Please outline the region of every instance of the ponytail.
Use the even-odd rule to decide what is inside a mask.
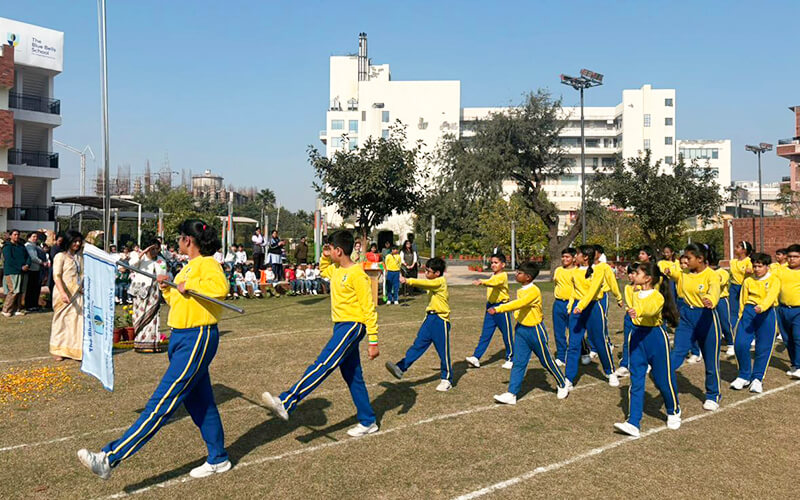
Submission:
[[[201,220],[197,219],[186,219],[179,227],[179,232],[183,235],[194,238],[202,256],[208,256],[212,255],[220,248],[221,244],[214,228],[211,227]]]
[[[591,245],[583,245],[579,247],[579,252],[585,256],[588,260],[586,273],[585,274],[585,278],[588,279],[592,276],[593,272],[593,264],[595,259],[596,253],[596,248]]]
[[[653,262],[640,263],[638,269],[642,270],[646,275],[651,277],[653,285],[658,284],[657,288],[659,292],[664,298],[664,304],[662,308],[662,318],[666,321],[668,325],[674,328],[678,325],[679,315],[676,304],[676,301],[672,293],[668,278],[661,272],[657,264]]]

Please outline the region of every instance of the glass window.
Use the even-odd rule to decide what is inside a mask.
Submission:
[[[650,139],[644,139],[643,144],[643,149],[645,150],[649,150],[651,146],[650,145]]]
[[[673,99],[671,98],[665,98],[665,106],[668,107],[672,107],[673,105]]]
[[[349,131],[352,132],[357,133],[358,131],[358,120],[349,120]]]
[[[331,146],[333,149],[340,148],[342,145],[342,137],[332,137],[331,140]]]
[[[358,147],[358,141],[357,137],[350,137],[348,140],[348,149],[351,151],[356,150]]]
[[[382,111],[381,114],[381,120],[383,123],[387,123],[390,122],[390,112],[388,111]]]
[[[644,117],[644,127],[650,127],[651,125],[651,115],[649,114],[645,114]]]
[[[602,166],[605,167],[611,167],[615,165],[615,159],[612,157],[606,157],[602,158]]]
[[[332,120],[331,123],[331,129],[334,130],[343,130],[344,128],[344,120]]]
[[[598,139],[585,139],[586,148],[587,147],[600,147],[600,140]]]
[[[599,165],[599,158],[595,157],[592,160],[592,166],[593,168],[597,168]]]
[[[389,138],[390,134],[390,133],[389,129],[383,129],[381,132],[381,134],[382,138],[387,139]]]
[[[668,164],[673,164],[673,157],[671,156],[665,156],[665,163]]]
[[[673,118],[669,117],[668,117],[666,118],[665,119],[665,126],[672,126],[673,124]]]
[[[719,150],[717,149],[712,149],[711,156],[712,159],[718,159],[719,157]]]
[[[672,145],[673,143],[673,138],[669,136],[668,136],[666,137],[665,138],[665,145]]]

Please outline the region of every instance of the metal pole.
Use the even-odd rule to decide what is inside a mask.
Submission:
[[[516,270],[516,234],[515,221],[511,221],[511,268]]]
[[[114,213],[113,234],[113,242],[114,246],[118,246],[118,214],[119,210],[115,208]]]
[[[762,191],[762,185],[761,162],[761,150],[759,150],[757,154],[758,158],[758,173],[759,193],[760,229],[760,237],[759,250],[764,253],[764,213]]]
[[[85,196],[85,182],[86,160],[86,155],[83,151],[80,155],[80,184],[80,193],[81,197]],[[79,232],[82,232],[82,212],[79,216]]]
[[[103,215],[104,221],[104,249],[107,253],[109,249],[109,238],[111,221],[110,214],[111,205],[110,196],[110,165],[109,142],[108,117],[108,94],[107,71],[107,55],[106,50],[107,46],[106,29],[106,4],[105,0],[98,0],[99,18],[99,33],[101,65],[102,127],[104,158],[104,211]]]
[[[582,244],[586,244],[586,217],[585,182],[586,175],[585,172],[585,146],[584,123],[584,88],[580,87],[580,94],[581,118],[580,120],[581,130],[581,212],[582,234]]]
[[[142,225],[142,205],[140,204],[138,205],[137,228],[137,245],[141,248]]]
[[[435,249],[436,232],[435,225],[435,215],[431,215],[431,258],[435,257],[436,256]]]

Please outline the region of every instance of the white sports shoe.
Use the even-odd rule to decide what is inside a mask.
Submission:
[[[628,368],[620,366],[614,373],[618,376],[616,377],[625,377],[630,375]]]
[[[567,379],[565,379],[565,385],[567,389],[568,392],[571,392],[574,388],[574,386],[572,382]]]
[[[517,401],[517,397],[513,394],[508,392],[502,394],[494,396],[495,402],[502,404],[515,405]]]
[[[81,463],[102,479],[107,480],[111,474],[111,468],[106,453],[102,451],[94,453],[95,452],[90,452],[86,449],[82,449],[76,452]]]
[[[614,387],[619,387],[620,383],[618,377],[615,373],[613,373],[608,376],[608,380],[609,386]]]
[[[285,421],[289,421],[289,415],[283,404],[280,399],[275,397],[268,392],[264,392],[262,395],[262,402],[266,405],[268,410],[276,416],[280,418]]]
[[[558,359],[556,359],[555,362],[558,367],[562,368],[566,366],[566,364],[562,361]]]
[[[671,415],[667,415],[667,425],[668,429],[672,430],[676,430],[680,428],[681,424],[681,412],[679,411],[678,413]]]
[[[509,360],[508,360],[503,363],[502,368],[509,370],[511,370],[513,367],[513,362]]]
[[[352,437],[358,437],[378,432],[379,429],[376,423],[372,423],[369,427],[363,425],[360,423],[355,426],[351,428],[347,431],[347,434]]]
[[[471,367],[478,368],[481,366],[479,361],[476,357],[472,356],[469,356],[465,358],[466,361]]]
[[[446,392],[450,390],[452,386],[451,382],[445,379],[442,379],[436,388],[436,391],[442,392]]]
[[[698,363],[702,361],[702,355],[695,355],[693,354],[688,358],[687,363],[694,364]]]
[[[719,409],[719,404],[716,402],[712,400],[705,400],[704,404],[703,405],[703,409],[709,411],[715,411]]]
[[[581,365],[588,365],[591,363],[591,359],[590,355],[581,355],[580,361]]]
[[[730,356],[735,356],[735,350],[733,345],[729,345],[727,348],[726,353],[727,356],[732,357]]]
[[[594,360],[598,358],[598,353],[594,351],[590,351],[589,356],[591,360]]]
[[[791,378],[800,379],[800,368],[798,368],[793,371],[791,370],[787,371],[787,373]]]
[[[749,391],[755,393],[761,393],[763,392],[763,388],[761,380],[757,379],[755,379],[751,382]]]
[[[226,461],[216,464],[210,464],[206,462],[200,466],[195,468],[190,471],[190,476],[194,478],[202,478],[210,476],[217,473],[223,473],[231,469],[233,464],[227,459]]]
[[[636,438],[640,438],[640,430],[635,426],[626,421],[622,423],[615,423],[614,426],[615,428],[623,433]]]
[[[745,388],[750,383],[748,380],[738,377],[730,384],[730,388],[734,390],[741,390]]]
[[[567,383],[565,383],[564,387],[561,387],[557,388],[557,398],[559,399],[563,399],[567,398],[571,389],[571,384]]]

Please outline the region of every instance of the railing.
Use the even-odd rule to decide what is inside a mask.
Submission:
[[[9,220],[24,221],[55,221],[55,206],[48,207],[44,206],[25,207],[15,206],[7,209],[7,215]]]
[[[20,165],[24,164],[31,166],[55,168],[59,168],[59,157],[58,153],[53,153],[37,151],[13,149],[8,151],[8,164]]]
[[[785,145],[800,144],[800,136],[797,137],[784,139],[779,139],[778,141],[778,145]]]
[[[11,108],[27,110],[59,115],[60,113],[60,100],[29,94],[9,92],[9,107]]]

